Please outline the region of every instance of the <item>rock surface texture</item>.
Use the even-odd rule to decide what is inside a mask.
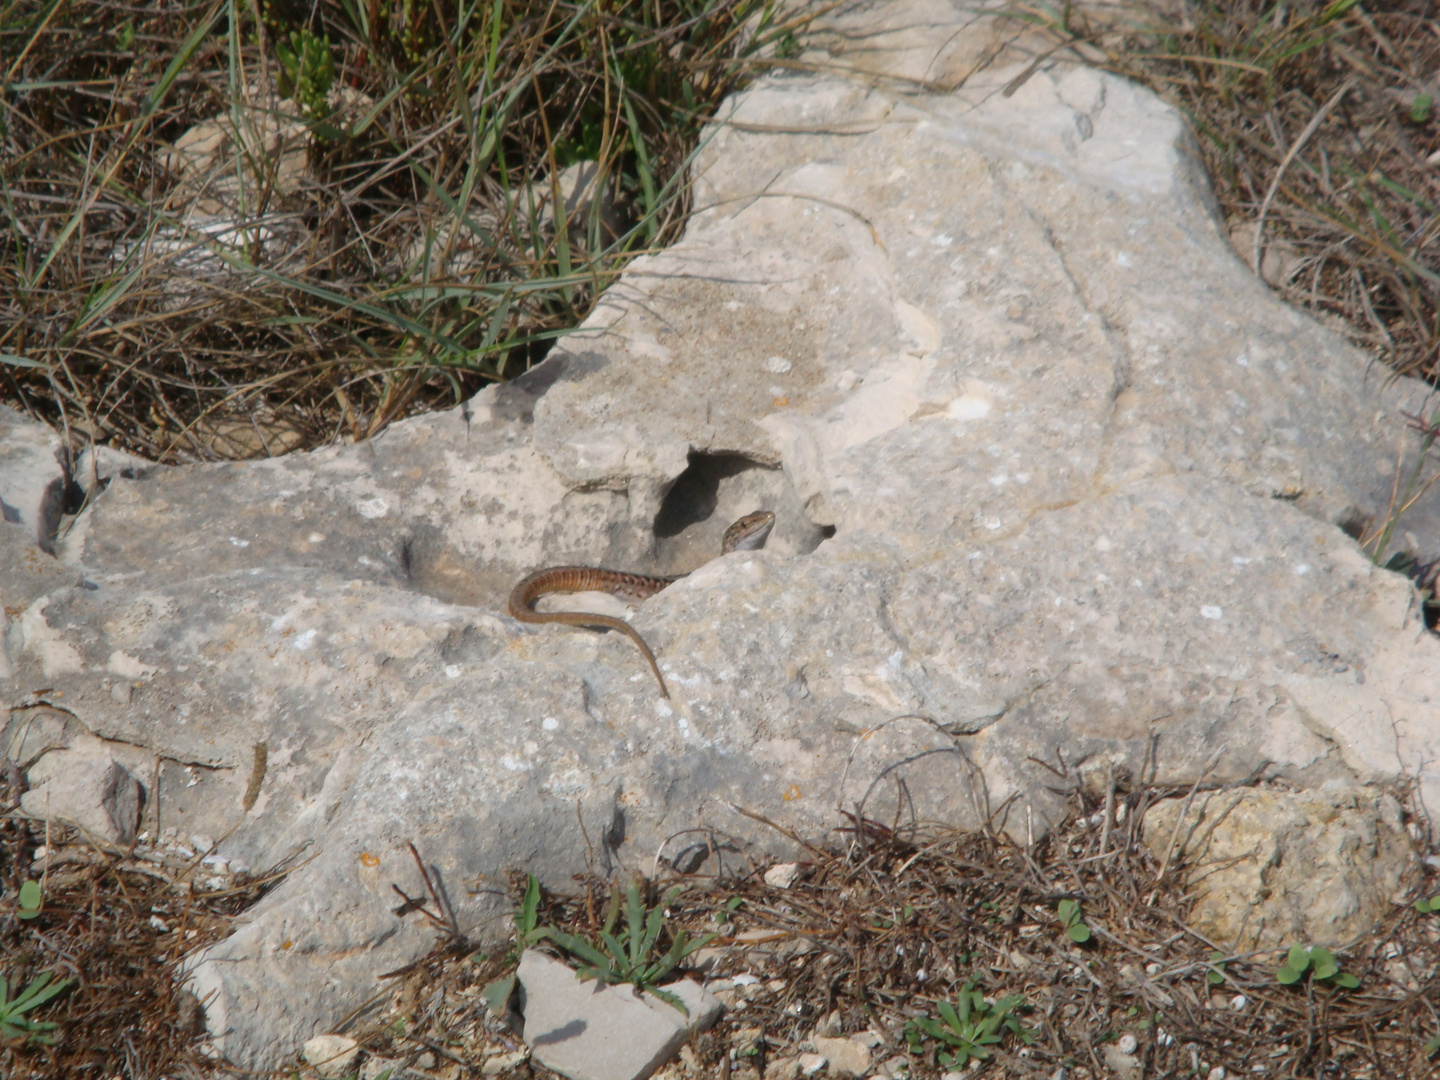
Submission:
[[[572,1080],[643,1080],[672,1058],[687,1039],[710,1028],[721,1013],[721,1003],[691,979],[682,980],[664,988],[683,1002],[686,1012],[651,994],[639,994],[631,984],[605,985],[593,980],[581,980],[568,965],[531,949],[522,956],[517,972],[524,1023],[523,1036],[535,1061]]]
[[[5,645],[0,667],[15,702],[41,688],[148,786],[142,826],[217,837],[232,866],[304,862],[231,937],[195,959],[191,974],[219,1049],[245,1067],[274,1067],[375,993],[374,975],[411,961],[432,943],[416,916],[397,917],[391,884],[422,893],[408,841],[437,872],[467,933],[501,935],[506,872],[523,867],[558,889],[587,866],[602,874],[645,865],[672,832],[703,825],[779,850],[779,836],[733,811],[737,804],[810,836],[834,827],[837,805],[886,817],[902,780],[916,819],[1039,831],[1065,811],[1064,787],[1114,768],[1175,784],[1263,775],[1331,791],[1415,777],[1426,806],[1440,807],[1440,647],[1418,618],[1408,580],[1375,568],[1345,530],[1385,512],[1405,424],[1424,388],[1387,380],[1335,334],[1279,302],[1232,254],[1181,120],[1145,91],[1095,71],[1044,65],[1007,97],[1017,66],[958,79],[953,47],[972,18],[943,4],[894,6],[928,11],[931,71],[913,41],[893,54],[912,82],[818,74],[767,77],[727,103],[696,170],[696,215],[680,245],[634,264],[586,325],[533,371],[450,412],[408,420],[369,443],[256,462],[117,473],[57,543],[58,564],[36,553],[23,529],[0,529]],[[531,568],[562,562],[691,575],[644,604],[633,621],[656,651],[674,697],[663,701],[634,646],[618,634],[518,625],[503,614],[508,588]],[[727,523],[761,506],[780,515],[768,549],[712,559]],[[14,484],[33,506],[53,475]],[[1434,523],[1434,492],[1407,520]]]
[[[1188,921],[1193,928],[1238,950],[1285,947],[1298,941],[1342,945],[1369,931],[1418,882],[1417,865],[1398,802],[1387,794],[1327,785],[1323,789],[1294,792],[1251,790],[1219,793],[1199,800],[1182,816],[1183,800],[1164,800],[1146,815],[1146,839],[1159,860],[1190,865],[1198,899]]]

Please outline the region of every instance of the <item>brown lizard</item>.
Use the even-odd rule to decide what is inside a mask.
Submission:
[[[563,623],[569,625],[615,629],[630,637],[646,658],[659,684],[662,696],[670,697],[655,656],[638,631],[621,619],[607,615],[576,612],[538,612],[532,607],[537,599],[550,593],[606,592],[635,604],[657,594],[684,575],[658,577],[584,566],[560,566],[538,570],[517,583],[509,598],[508,611],[515,619],[529,623]],[[740,518],[727,528],[722,541],[721,554],[742,550],[754,550],[763,546],[775,524],[775,515],[768,511],[758,511]]]

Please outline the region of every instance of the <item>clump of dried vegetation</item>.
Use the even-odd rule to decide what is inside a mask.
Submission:
[[[409,0],[156,0],[142,4],[12,0],[0,10],[4,92],[0,119],[0,397],[71,433],[164,461],[274,454],[344,436],[365,439],[403,415],[460,401],[488,381],[516,375],[583,317],[630,257],[674,238],[688,209],[686,169],[703,123],[759,50],[786,51],[798,22],[781,23],[770,0],[491,0],[455,6]]]
[[[0,1075],[10,1080],[74,1080],[118,1077],[135,1080],[198,1074],[209,1066],[197,1049],[204,1029],[198,1001],[180,986],[178,973],[185,956],[230,934],[236,916],[273,886],[273,877],[217,882],[196,853],[176,843],[137,843],[125,849],[109,849],[66,827],[23,817],[16,811],[24,780],[21,770],[7,763],[0,771],[0,929],[0,976],[7,984],[0,996]],[[7,1006],[38,982],[61,992],[15,1016]]]

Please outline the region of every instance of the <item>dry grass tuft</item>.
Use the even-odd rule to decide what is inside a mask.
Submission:
[[[366,439],[403,415],[464,400],[485,382],[517,375],[582,318],[629,258],[675,237],[688,207],[685,168],[705,119],[735,82],[743,57],[792,41],[767,0],[491,0],[457,7],[411,1],[152,0],[140,6],[103,1],[74,8],[64,0],[12,0],[0,9],[6,91],[0,111],[0,396],[68,432],[164,461],[263,456],[343,437]]]
[[[183,957],[230,934],[234,918],[272,886],[274,878],[229,879],[223,888],[197,883],[197,876],[211,872],[199,865],[199,855],[172,844],[140,844],[124,850],[100,850],[70,829],[24,818],[14,811],[21,790],[18,771],[6,763],[0,773],[0,896],[0,976],[8,980],[11,1000],[35,977],[50,972],[52,981],[73,980],[61,994],[24,1015],[26,1019],[59,1026],[37,1033],[52,1045],[30,1036],[0,1041],[0,1075],[10,1080],[152,1080],[215,1075],[215,1067],[198,1050],[204,1033],[199,1001],[179,986],[178,973]],[[42,884],[43,906],[38,915],[26,919],[15,898],[26,879]]]

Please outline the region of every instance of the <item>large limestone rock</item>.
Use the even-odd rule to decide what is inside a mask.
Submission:
[[[1376,569],[1344,529],[1384,512],[1405,420],[1424,388],[1367,374],[1367,357],[1274,298],[1231,253],[1181,121],[1146,92],[1096,72],[1044,66],[1006,97],[1016,67],[974,75],[950,93],[831,74],[767,78],[729,103],[697,170],[696,215],[682,244],[634,265],[586,325],[533,372],[449,412],[414,419],[366,444],[265,461],[117,474],[56,546],[68,572],[3,580],[10,697],[49,687],[94,737],[158,758],[152,771],[113,752],[137,778],[159,776],[160,826],[217,838],[231,865],[303,864],[191,970],[219,1048],[241,1065],[272,1067],[370,997],[375,978],[428,948],[425,926],[395,914],[392,883],[421,892],[408,842],[435,868],[467,933],[501,935],[506,871],[523,866],[558,888],[587,866],[603,874],[645,864],[673,831],[703,823],[776,849],[780,838],[731,810],[737,804],[812,836],[834,826],[837,809],[1038,831],[1065,811],[1065,787],[1091,770],[1153,763],[1160,783],[1241,780],[1259,767],[1303,790],[1416,779],[1427,806],[1440,805],[1440,655],[1404,578]],[[501,614],[509,586],[535,566],[566,561],[692,575],[645,604],[634,621],[658,654],[675,698],[665,702],[629,641],[565,627],[522,627]],[[762,505],[781,517],[769,549],[711,560],[727,522]],[[1408,519],[1418,535],[1433,536],[1434,495]]]

